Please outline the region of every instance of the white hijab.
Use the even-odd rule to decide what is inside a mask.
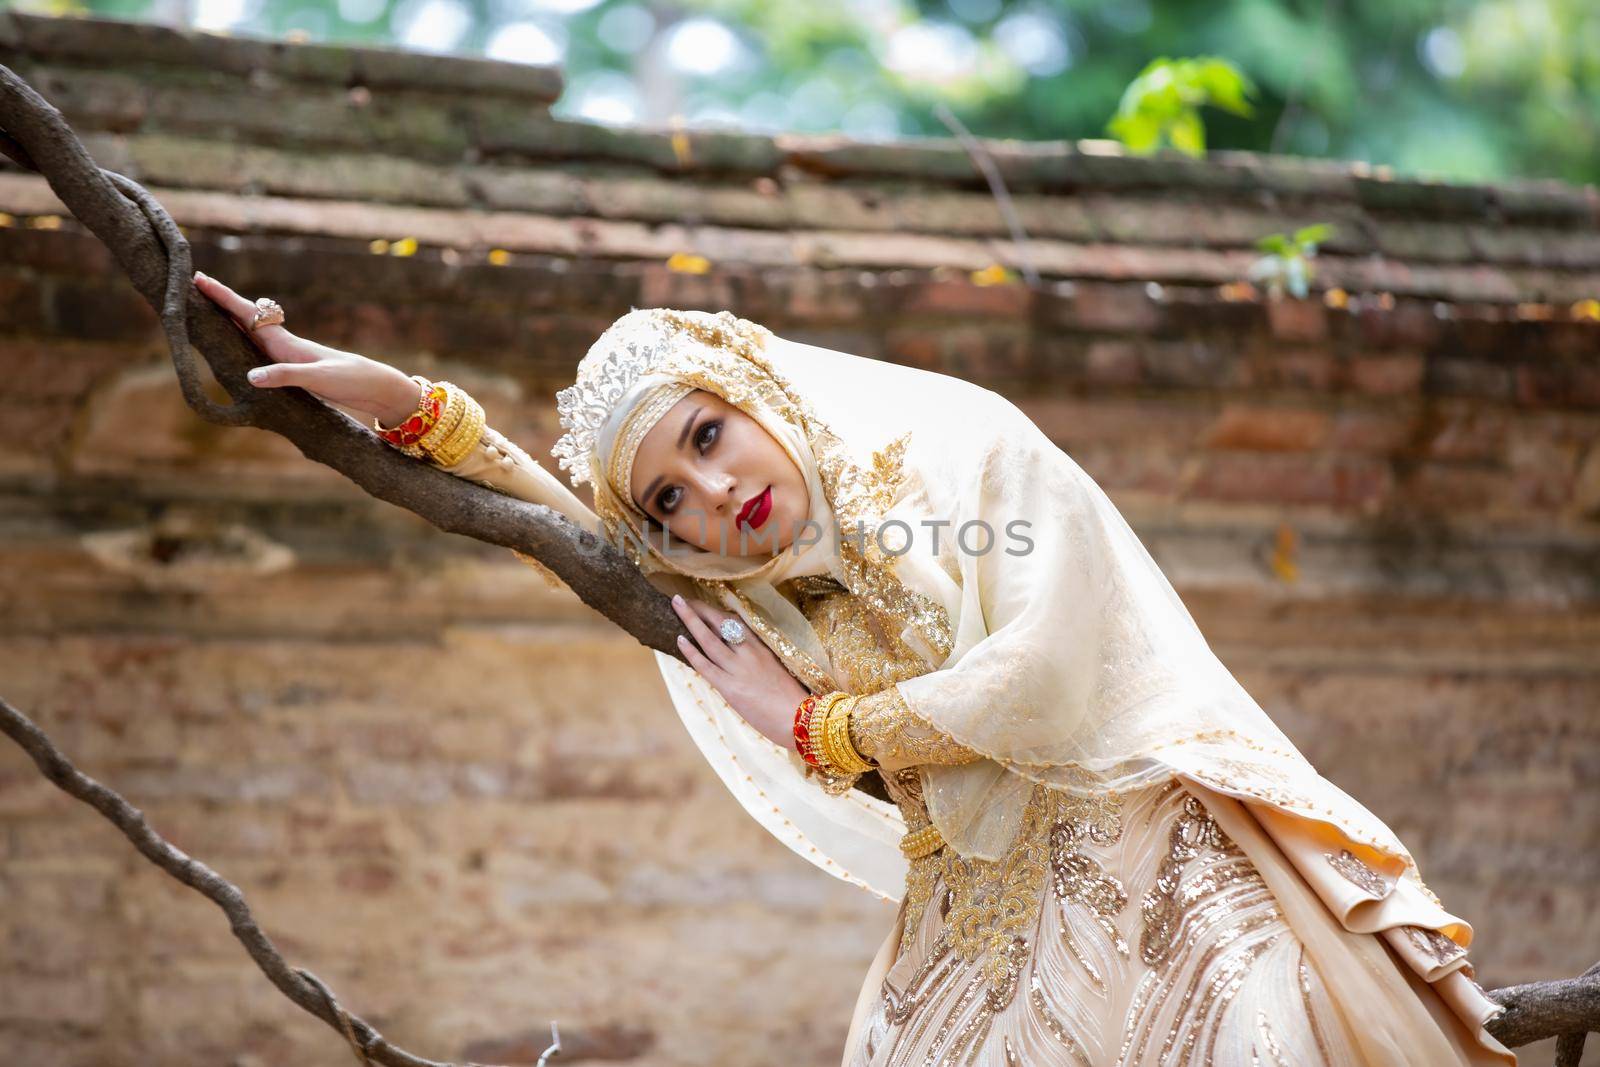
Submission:
[[[577,384],[561,400],[568,433],[554,453],[595,485],[596,510],[571,517],[615,536],[630,528],[647,549],[628,553],[658,588],[712,600],[743,618],[814,692],[838,688],[825,649],[804,617],[774,586],[795,574],[830,574],[866,602],[928,663],[929,672],[898,684],[909,707],[986,760],[923,767],[930,819],[960,855],[995,861],[1007,851],[1034,783],[1077,792],[1135,789],[1183,772],[1224,793],[1263,802],[1322,826],[1331,845],[1349,848],[1392,881],[1413,863],[1389,827],[1315,771],[1215,656],[1164,575],[1103,491],[1017,408],[996,393],[960,379],[788,340],[734,315],[660,309],[633,309],[607,329],[580,364]],[[830,533],[803,552],[765,559],[658,550],[630,499],[607,484],[604,467],[628,411],[667,381],[714,391],[759,420],[805,472],[812,509]],[[711,765],[751,815],[808,861],[892,900],[901,894],[906,866],[897,846],[904,827],[897,809],[834,780],[818,781],[798,756],[757,733],[688,665],[659,653],[658,662],[676,710]],[[552,507],[573,497],[552,475]]]

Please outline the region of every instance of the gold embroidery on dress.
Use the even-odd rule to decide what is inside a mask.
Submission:
[[[1324,857],[1333,868],[1348,881],[1371,896],[1381,899],[1390,891],[1388,885],[1382,877],[1368,865],[1348,849],[1342,849],[1337,852],[1325,852]]]
[[[1186,795],[1180,815],[1172,825],[1169,836],[1169,849],[1160,866],[1154,887],[1142,898],[1141,909],[1144,925],[1140,941],[1141,959],[1148,965],[1154,966],[1167,959],[1171,952],[1183,916],[1178,899],[1182,869],[1204,847],[1220,850],[1231,847],[1232,843],[1195,797]]]
[[[1070,819],[1056,823],[1051,829],[1050,856],[1053,889],[1058,899],[1087,907],[1097,925],[1105,932],[1114,951],[1126,959],[1130,949],[1113,919],[1128,904],[1128,896],[1121,881],[1106,872],[1098,860],[1080,850],[1086,840],[1102,845],[1115,843],[1122,835],[1120,800],[1114,793],[1090,801],[1102,807],[1093,819]],[[1072,935],[1070,927],[1063,925],[1061,935],[1064,945],[1083,968],[1099,992],[1104,995],[1107,989],[1105,980]]]
[[[936,986],[944,974],[954,967],[954,959],[949,955],[950,947],[947,938],[942,934],[933,944],[928,954],[907,982],[904,993],[898,997],[886,982],[883,991],[887,1018],[893,1025],[900,1025],[910,1018],[926,991],[923,986]],[[934,969],[943,960],[946,966],[939,968],[941,975],[933,976]]]
[[[1030,976],[1029,1001],[1049,1033],[1070,1052],[1082,1067],[1093,1067],[1092,1061],[1083,1045],[1049,1007],[1041,981],[1036,974]]]
[[[896,683],[927,672],[928,666],[865,602],[842,591],[816,597],[797,586],[794,590],[818,637],[828,650],[837,674],[851,692],[863,694],[851,712],[850,735],[857,750],[875,762],[902,765],[935,763],[954,764],[976,761],[984,756],[963,746],[910,709],[896,687]]]
[[[818,433],[816,455],[819,477],[832,504],[839,531],[839,556],[851,588],[875,609],[917,628],[942,662],[953,648],[952,628],[946,610],[934,600],[904,585],[895,573],[894,564],[879,542],[881,516],[893,503],[904,486],[903,457],[910,434],[903,435],[873,454],[870,472],[854,463],[840,441],[829,432]]]
[[[910,709],[897,687],[891,684],[886,688],[859,698],[851,712],[849,726],[851,739],[857,751],[878,763],[941,764],[958,764],[972,762],[985,757],[962,745]]]
[[[1144,897],[1146,932],[1141,941],[1141,958],[1155,957],[1151,970],[1141,981],[1130,1004],[1119,1063],[1143,1063],[1159,1026],[1167,1030],[1160,1049],[1149,1061],[1183,1065],[1214,1062],[1215,1044],[1225,1012],[1253,964],[1287,932],[1287,925],[1263,879],[1241,850],[1226,837],[1196,797],[1182,792],[1179,809],[1169,831],[1169,850],[1159,869],[1156,886]],[[1186,863],[1200,864],[1194,876],[1180,883],[1179,878]]]
[[[1436,929],[1411,925],[1407,925],[1402,928],[1413,945],[1433,959],[1439,965],[1447,964],[1466,954],[1466,949],[1449,937]]]

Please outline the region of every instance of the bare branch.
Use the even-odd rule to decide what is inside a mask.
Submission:
[[[1557,1048],[1556,1067],[1576,1067],[1581,1055],[1585,1034],[1600,1029],[1600,963],[1577,978],[1521,984],[1491,991],[1488,996],[1508,1009],[1488,1025],[1489,1032],[1510,1048],[1556,1036],[1564,1038]]]
[[[68,209],[106,243],[137,289],[160,314],[187,402],[209,421],[268,429],[290,439],[307,457],[334,468],[374,496],[412,511],[440,528],[527,553],[553,570],[582,601],[612,620],[646,646],[682,659],[675,637],[686,632],[669,603],[618,550],[551,509],[508,496],[405,456],[348,416],[297,388],[255,390],[244,376],[262,357],[242,329],[193,287],[188,247],[169,215],[137,183],[97,167],[57,111],[9,69],[0,64],[0,126],[21,157],[39,168]],[[189,349],[191,337],[234,404],[219,406],[205,396]]]
[[[1040,286],[1040,277],[1033,261],[1031,246],[1002,176],[989,153],[941,100],[934,107],[934,114],[954,132],[965,150],[984,176],[1010,231],[1027,285],[1036,289]]]
[[[324,983],[304,968],[290,968],[265,934],[259,929],[240,890],[205,864],[183,853],[150,827],[142,812],[127,802],[121,795],[82,773],[29,718],[0,698],[0,730],[13,739],[33,760],[45,777],[64,791],[99,811],[154,864],[216,903],[226,915],[233,932],[265,975],[293,1002],[344,1034],[360,1060],[395,1067],[451,1067],[455,1065],[420,1058],[392,1045],[371,1025],[344,1010]]]

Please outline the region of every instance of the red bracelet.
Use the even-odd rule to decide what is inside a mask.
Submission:
[[[809,728],[809,722],[818,698],[814,695],[809,695],[797,705],[793,726],[796,751],[807,764],[820,769],[821,765]]]
[[[441,415],[447,394],[444,388],[415,375],[411,379],[424,387],[417,408],[393,428],[384,428],[376,417],[373,421],[373,427],[384,440],[398,447],[413,446],[432,429]]]

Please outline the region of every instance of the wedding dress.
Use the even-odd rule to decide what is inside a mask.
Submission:
[[[848,732],[892,803],[855,788],[857,776],[821,773],[757,732],[696,672],[672,656],[656,657],[675,710],[719,777],[751,815],[808,862],[901,906],[861,988],[844,1055],[845,1067],[928,1065],[1322,1064],[1425,1065],[1515,1063],[1483,1026],[1500,1010],[1471,979],[1470,925],[1445,910],[1422,881],[1414,859],[1382,821],[1319,775],[1218,661],[1155,563],[1094,481],[1003,397],[958,379],[791,341],[731,314],[635,308],[608,328],[580,364],[577,383],[559,397],[565,434],[554,454],[595,492],[593,509],[492,426],[452,473],[553,508],[620,547],[658,589],[705,599],[743,618],[810,690],[860,693]],[[641,433],[634,411],[667,402],[687,385],[716,392],[760,422],[805,475],[819,540],[776,557],[719,555],[658,542],[607,473]],[[1021,532],[1027,551],[978,551],[961,541],[916,535],[933,529]]]

